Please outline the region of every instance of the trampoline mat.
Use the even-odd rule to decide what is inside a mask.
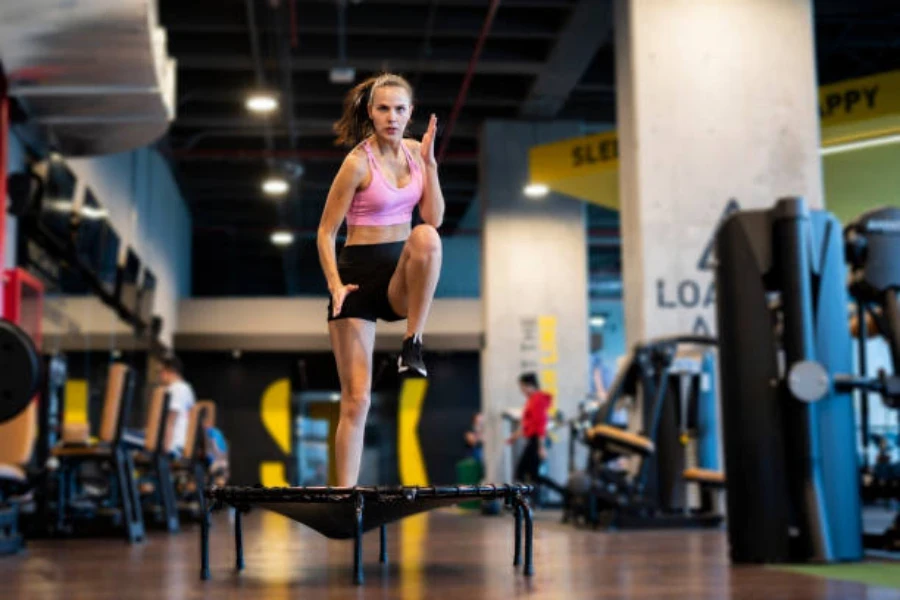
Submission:
[[[524,485],[489,485],[484,486],[403,487],[314,488],[310,487],[278,488],[248,488],[234,487],[212,488],[207,493],[209,498],[230,504],[240,509],[246,509],[254,506],[277,513],[307,526],[328,538],[337,539],[350,539],[356,536],[356,501],[361,495],[363,502],[363,532],[420,513],[457,504],[466,500],[507,498],[530,493],[533,487]]]

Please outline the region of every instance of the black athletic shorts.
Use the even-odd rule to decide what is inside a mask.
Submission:
[[[328,305],[328,320],[347,318],[358,318],[374,322],[378,319],[386,321],[398,321],[406,318],[396,314],[391,307],[388,296],[389,284],[401,256],[405,241],[388,243],[344,246],[337,259],[338,270],[342,284],[355,284],[359,286],[358,290],[351,292],[345,297],[341,311],[336,317],[332,317],[332,300]]]

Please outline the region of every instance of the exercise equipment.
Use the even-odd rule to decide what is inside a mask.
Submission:
[[[15,324],[5,319],[0,319],[0,555],[17,553],[25,546],[19,529],[20,507],[16,496],[26,491],[29,485],[27,475],[23,469],[34,443],[36,422],[34,397],[41,381],[42,373],[37,348],[27,333]]]
[[[849,291],[857,305],[857,309],[860,371],[863,379],[840,379],[859,388],[861,393],[863,417],[863,445],[868,443],[867,417],[868,413],[868,391],[874,391],[880,394],[885,404],[892,408],[900,409],[900,297],[900,209],[891,207],[872,210],[860,216],[844,229],[847,262],[850,268]],[[867,367],[866,341],[869,318],[874,323],[876,332],[885,338],[890,348],[894,374],[888,374],[882,370],[874,381],[865,379]]]
[[[840,223],[829,213],[809,210],[801,198],[784,198],[771,209],[738,211],[725,219],[716,236],[716,292],[722,413],[727,484],[728,526],[731,560],[736,563],[828,562],[858,560],[862,556],[860,507],[854,413],[850,394],[833,385],[833,374],[852,373],[852,346],[847,324],[848,299]]]
[[[701,397],[707,403],[714,399],[703,371],[704,361],[690,361],[678,356],[687,347],[710,348],[716,345],[716,339],[702,336],[671,336],[637,344],[627,362],[617,375],[605,405],[585,411],[596,419],[593,425],[585,426],[583,420],[571,425],[574,434],[591,449],[587,468],[582,472],[573,472],[568,483],[569,496],[564,519],[613,528],[719,526],[723,516],[714,512],[711,496],[725,481],[715,462],[703,462],[711,447],[717,447],[714,407],[701,406]],[[618,407],[625,397],[633,397],[640,408],[641,433],[630,432],[613,422]],[[685,485],[692,482],[701,486],[703,501],[699,510],[690,508]],[[692,461],[686,450],[692,436],[697,438],[703,451]],[[637,467],[631,470],[619,468],[616,463],[623,457],[636,461]],[[703,436],[687,434],[689,429],[698,432],[702,429]]]
[[[99,531],[106,533],[110,527],[117,528],[131,544],[145,539],[145,527],[138,488],[135,477],[134,446],[126,440],[126,426],[134,400],[135,371],[123,362],[113,362],[109,368],[102,420],[97,443],[66,443],[65,439],[52,450],[52,455],[59,463],[53,474],[56,489],[55,520],[50,526],[52,534],[70,534]],[[104,498],[93,501],[79,495],[79,473],[86,464],[105,474],[105,483],[109,493]]]
[[[864,456],[870,442],[876,442],[886,450],[887,440],[876,440],[869,431],[869,392],[873,391],[879,394],[887,407],[900,409],[900,279],[900,209],[892,207],[873,209],[862,214],[844,228],[845,256],[849,269],[849,292],[856,304],[856,324],[859,370],[859,378],[836,377],[836,385],[858,389],[860,397],[861,444]],[[900,465],[880,462],[870,468],[865,457],[862,486],[864,497],[900,500]],[[891,375],[882,369],[874,379],[868,377],[867,338],[871,334],[881,335],[889,345],[893,371]],[[891,527],[880,534],[863,533],[864,546],[875,549],[900,551],[900,512]]]
[[[0,363],[2,370],[0,377],[0,423],[5,422],[20,414],[34,398],[40,384],[42,371],[37,351],[29,335],[14,323],[0,318]]]
[[[358,586],[363,583],[362,558],[362,539],[364,533],[379,528],[381,541],[380,563],[387,563],[385,526],[389,523],[423,512],[469,500],[487,500],[502,499],[513,508],[515,523],[514,566],[522,565],[522,528],[524,520],[525,550],[523,571],[526,576],[533,575],[533,530],[532,511],[527,499],[533,487],[525,485],[483,485],[479,486],[387,487],[299,487],[283,488],[245,487],[211,487],[206,492],[210,507],[203,517],[201,531],[201,580],[210,579],[209,550],[210,510],[224,503],[235,508],[235,537],[236,571],[244,568],[241,515],[256,507],[271,511],[308,526],[330,539],[354,539],[354,557],[353,580]]]

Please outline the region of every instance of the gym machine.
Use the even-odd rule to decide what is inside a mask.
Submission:
[[[727,218],[717,234],[717,312],[720,347],[721,400],[726,470],[731,558],[734,563],[834,562],[859,560],[863,552],[853,389],[878,390],[890,404],[898,399],[897,377],[883,375],[875,381],[853,376],[852,340],[847,323],[849,300],[841,223],[824,211],[809,210],[801,198],[784,198],[771,209],[741,211]],[[879,230],[879,239],[869,237],[858,257],[866,257],[867,267],[855,267],[854,293],[882,303],[884,322],[898,324],[896,285],[875,275],[885,268],[887,237],[900,231],[900,220],[882,218],[869,219],[857,232]],[[900,329],[893,325],[886,328],[895,335]]]
[[[871,438],[869,431],[869,392],[878,393],[888,408],[900,409],[900,300],[900,208],[889,207],[867,211],[844,228],[845,256],[849,269],[849,292],[856,305],[856,335],[858,343],[859,378],[837,377],[837,385],[858,389],[860,396],[861,445],[864,452]],[[868,379],[867,338],[871,335],[880,335],[890,347],[893,375],[881,370],[875,379]],[[881,534],[863,533],[863,546],[874,549],[900,551],[900,512],[892,525]],[[897,477],[875,477],[868,491],[876,496],[900,500],[900,488]]]
[[[716,438],[714,394],[702,367],[711,368],[709,361],[678,357],[685,347],[700,347],[708,351],[717,344],[714,338],[694,336],[673,336],[638,344],[614,381],[607,402],[598,410],[592,426],[573,426],[572,430],[591,449],[586,471],[572,473],[568,485],[568,497],[564,519],[608,528],[717,527],[723,518],[714,511],[714,494],[724,483],[724,477],[717,469],[717,451],[709,452],[710,441],[717,448]],[[629,432],[613,423],[617,408],[626,397],[641,398],[641,434]],[[701,489],[702,505],[697,509],[689,506],[687,483],[697,483]],[[621,457],[633,458],[637,464],[635,469],[621,469],[614,466]],[[687,450],[691,438],[696,438],[697,456],[693,458]]]
[[[25,469],[33,446],[36,404],[35,395],[39,388],[43,376],[38,352],[30,336],[23,330],[8,320],[0,319],[0,363],[2,370],[0,381],[0,555],[16,553],[25,546],[19,529],[20,503],[18,497],[27,491],[30,485]]]

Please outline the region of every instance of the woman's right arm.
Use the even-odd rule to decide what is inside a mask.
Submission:
[[[336,175],[329,192],[317,232],[317,245],[321,266],[328,285],[329,292],[333,295],[344,285],[339,276],[335,252],[335,241],[337,233],[348,211],[354,195],[367,172],[367,163],[358,157],[356,152],[351,152],[345,159]]]

